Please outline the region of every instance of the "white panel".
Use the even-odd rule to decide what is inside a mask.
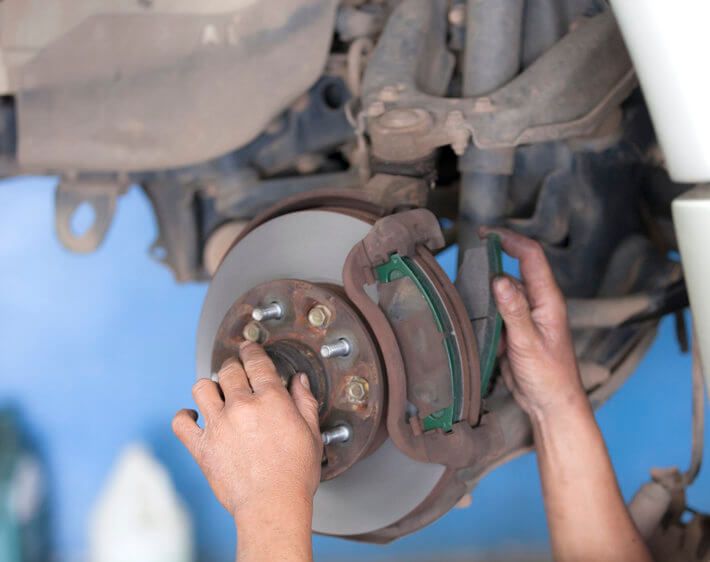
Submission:
[[[710,184],[693,189],[675,200],[672,205],[674,221],[686,283],[689,293],[691,307],[701,356],[704,366],[710,366]],[[710,377],[710,370],[704,369],[706,377]],[[706,380],[706,388],[710,389],[710,380]]]
[[[679,182],[705,182],[710,180],[710,104],[707,99],[710,88],[710,66],[707,59],[710,54],[710,0],[610,0],[637,71],[667,163],[672,179]]]

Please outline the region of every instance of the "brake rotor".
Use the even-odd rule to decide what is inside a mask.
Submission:
[[[342,272],[345,259],[353,247],[366,236],[372,226],[369,221],[333,211],[301,211],[274,218],[251,231],[235,245],[223,261],[212,281],[203,308],[198,330],[197,351],[197,376],[206,379],[213,373],[214,350],[220,328],[227,313],[239,298],[260,285],[277,280],[296,279],[312,283],[343,286]],[[313,528],[315,532],[344,536],[360,535],[373,532],[398,522],[421,505],[440,481],[446,468],[440,465],[414,461],[400,452],[388,438],[381,446],[336,478],[322,483],[315,497]]]
[[[373,542],[386,542],[419,529],[447,512],[466,491],[466,468],[486,462],[496,444],[495,425],[476,433],[481,407],[481,372],[469,312],[430,252],[444,244],[436,217],[422,209],[391,214],[369,201],[362,193],[326,192],[287,199],[247,225],[222,262],[210,286],[200,320],[197,351],[197,377],[210,377],[228,357],[235,355],[242,338],[261,342],[273,360],[285,384],[296,372],[306,372],[319,405],[321,430],[347,427],[350,436],[344,442],[326,445],[322,468],[322,481],[314,501],[314,532]],[[347,342],[346,351],[331,357],[320,349],[337,342]],[[261,311],[276,304],[278,315],[262,319]]]

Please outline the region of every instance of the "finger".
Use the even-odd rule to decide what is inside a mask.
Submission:
[[[525,288],[525,286],[520,280],[513,276],[509,275],[507,275],[507,276],[519,291],[521,291],[526,297],[527,299],[527,292]]]
[[[200,379],[193,385],[192,394],[196,404],[206,420],[218,414],[224,408],[224,402],[222,398],[217,384],[209,379]]]
[[[219,383],[225,398],[225,402],[233,400],[238,397],[253,394],[245,371],[240,361],[234,358],[229,358],[223,364],[218,374]]]
[[[196,411],[188,409],[181,409],[174,417],[172,421],[172,430],[177,437],[187,449],[193,457],[196,457],[198,450],[198,443],[202,435],[202,431],[197,424],[198,415]]]
[[[513,392],[514,388],[514,382],[513,373],[509,362],[505,356],[500,362],[500,369],[501,375],[505,384],[509,391]]]
[[[493,290],[498,309],[505,323],[507,344],[510,348],[520,346],[527,347],[535,341],[539,336],[537,329],[532,318],[529,304],[524,295],[507,276],[500,276],[493,280]]]
[[[479,232],[483,235],[494,233],[500,237],[503,250],[509,255],[519,260],[521,276],[527,289],[531,304],[535,307],[542,306],[551,302],[562,304],[562,296],[548,261],[541,246],[538,242],[507,229],[482,227]]]
[[[307,375],[303,374],[292,377],[291,383],[291,394],[298,410],[307,423],[313,434],[320,439],[320,433],[318,407],[318,403],[311,391]]]
[[[499,358],[503,357],[505,355],[507,344],[506,346],[506,342],[505,333],[501,331],[501,332],[496,353],[496,357]]]
[[[283,389],[282,383],[273,363],[264,350],[262,346],[251,342],[245,342],[240,345],[240,355],[245,371],[254,393],[256,393],[267,388],[275,387]]]

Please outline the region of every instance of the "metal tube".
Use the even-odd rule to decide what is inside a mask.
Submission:
[[[521,59],[524,0],[467,0],[466,43],[464,56],[463,95],[467,97],[475,97],[489,94],[508,82],[518,73]],[[481,150],[471,145],[460,160],[461,182],[459,206],[459,240],[461,261],[466,250],[478,240],[477,231],[479,226],[486,224],[497,224],[503,221],[508,192],[508,177],[513,171],[514,150]]]
[[[524,0],[467,0],[466,43],[464,57],[463,95],[468,96],[481,96],[491,93],[509,81],[517,74],[520,64],[522,44],[522,31]]]

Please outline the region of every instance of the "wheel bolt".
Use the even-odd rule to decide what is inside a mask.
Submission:
[[[352,404],[361,404],[366,403],[368,399],[369,387],[368,382],[364,379],[360,377],[352,377],[345,387],[345,396],[348,402]]]
[[[243,330],[242,335],[245,340],[256,343],[260,343],[263,338],[263,331],[261,327],[258,322],[252,322],[247,323]]]
[[[263,307],[253,308],[252,315],[253,320],[260,322],[270,320],[277,320],[283,318],[283,309],[281,305],[275,302]]]
[[[339,425],[321,433],[322,442],[325,446],[332,444],[345,442],[350,440],[352,433],[350,427],[343,425]]]
[[[325,306],[321,304],[317,304],[310,309],[308,313],[308,321],[311,326],[316,328],[320,328],[326,325],[330,318],[330,310]]]
[[[329,344],[325,344],[320,348],[320,353],[323,358],[342,357],[349,355],[352,349],[351,345],[346,339],[342,338],[336,342]]]

